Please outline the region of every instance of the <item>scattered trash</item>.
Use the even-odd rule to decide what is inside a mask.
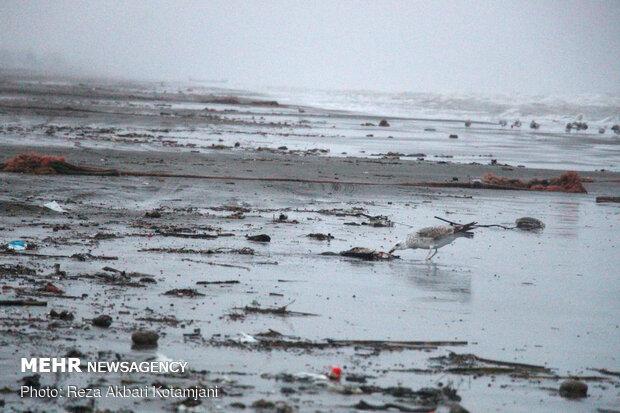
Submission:
[[[335,365],[330,367],[328,375],[328,376],[331,380],[338,381],[341,379],[342,371],[341,367]]]
[[[576,121],[575,122],[571,122],[567,123],[566,128],[566,132],[570,132],[573,129],[578,130],[576,131],[587,130],[588,126],[586,122]]]
[[[560,396],[567,398],[574,399],[587,397],[588,386],[585,382],[571,379],[562,382],[559,388],[559,392]]]
[[[374,250],[368,248],[362,247],[355,247],[348,250],[343,251],[338,254],[328,252],[326,253],[322,253],[322,255],[340,255],[340,256],[356,258],[368,261],[383,261],[392,260],[397,257],[388,253]]]
[[[537,230],[544,229],[545,225],[543,222],[535,218],[527,217],[521,217],[523,218],[518,218],[515,222],[516,227],[523,230]]]
[[[187,289],[173,289],[165,292],[164,295],[179,297],[186,297],[193,298],[201,296],[205,296],[205,294],[203,294],[193,289],[185,288]]]
[[[72,321],[74,318],[74,314],[66,310],[61,310],[63,311],[58,312],[52,309],[49,314],[50,318],[54,319],[58,319],[68,321]]]
[[[66,212],[60,205],[57,201],[52,201],[44,204],[45,207],[51,210],[62,213]]]
[[[59,288],[53,284],[49,282],[42,288],[41,287],[41,291],[53,294],[57,294],[60,295],[65,293]]]
[[[596,197],[596,203],[620,203],[620,197],[606,196],[598,196],[600,197]]]
[[[29,244],[25,241],[21,240],[16,240],[9,242],[7,245],[7,249],[17,251],[22,251],[27,249],[28,245]]]
[[[159,335],[155,332],[151,330],[139,330],[134,332],[133,332],[131,337],[133,344],[133,348],[144,348],[157,347],[158,343]]]
[[[252,344],[258,343],[258,340],[252,336],[243,332],[240,332],[239,334],[240,336],[238,340],[239,343],[243,343]]]
[[[327,234],[319,233],[311,233],[305,236],[320,241],[325,241],[325,240],[329,241],[335,238],[329,233]]]

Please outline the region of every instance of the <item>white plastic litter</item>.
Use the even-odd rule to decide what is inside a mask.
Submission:
[[[239,343],[246,343],[253,344],[258,343],[258,340],[256,339],[252,336],[243,332],[240,332],[238,340]]]
[[[49,209],[58,212],[62,212],[60,213],[66,212],[60,205],[57,201],[52,201],[44,204],[45,207]]]
[[[294,375],[296,378],[303,379],[308,379],[316,381],[327,381],[329,380],[327,375],[323,374],[319,374],[307,372],[299,372],[301,373],[297,373]]]

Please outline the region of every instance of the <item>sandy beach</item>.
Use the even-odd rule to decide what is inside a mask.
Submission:
[[[471,411],[615,411],[620,402],[620,335],[618,203],[596,203],[596,197],[620,197],[619,139],[608,135],[506,129],[486,120],[465,127],[462,119],[427,119],[359,113],[276,101],[271,96],[245,91],[159,83],[39,78],[4,74],[0,80],[0,164],[23,152],[61,156],[74,165],[120,171],[118,176],[0,173],[0,301],[23,302],[0,307],[0,406],[7,411],[66,409],[73,411],[353,411],[357,410],[456,411],[455,403]],[[427,263],[423,250],[398,251],[386,260],[371,261],[338,255],[356,246],[386,252],[415,229],[443,223],[435,218],[512,227],[519,217],[535,217],[546,224],[542,231],[477,227],[474,239],[459,239]],[[20,371],[18,358],[27,353],[30,357],[74,355],[89,361],[188,360],[191,371],[184,374],[43,374],[35,379]],[[192,398],[156,397],[19,397],[19,387],[34,380],[42,387],[106,388],[110,386],[219,389],[218,397]],[[577,168],[587,193],[476,188],[487,173],[522,181],[553,178]],[[571,377],[588,384],[588,397],[577,401],[559,395],[560,384]],[[157,347],[132,348],[132,332],[147,329],[158,333]],[[20,252],[6,248],[12,240],[22,240],[32,247]],[[333,365],[343,369],[340,381],[326,377]],[[105,327],[92,320],[103,315],[112,317]],[[63,213],[43,206],[56,200]],[[265,234],[270,242],[253,241],[251,237]],[[377,126],[383,118],[390,126]]]

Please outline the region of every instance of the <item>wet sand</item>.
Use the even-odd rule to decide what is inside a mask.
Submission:
[[[31,131],[21,135],[6,131],[0,148],[3,158],[29,150],[63,155],[76,164],[133,171],[201,175],[225,179],[196,179],[138,176],[100,177],[0,173],[0,240],[24,239],[38,248],[20,253],[2,252],[2,299],[33,299],[47,302],[47,307],[1,307],[0,397],[7,411],[60,409],[67,406],[113,410],[172,411],[182,400],[151,398],[47,399],[20,398],[17,393],[23,377],[18,362],[21,356],[65,355],[76,349],[84,360],[145,360],[155,357],[188,360],[192,371],[186,375],[42,374],[42,386],[162,385],[220,387],[221,398],[201,400],[195,411],[234,411],[263,399],[276,403],[272,411],[350,411],[366,406],[431,410],[457,401],[471,411],[578,411],[615,408],[620,401],[619,310],[617,204],[595,204],[597,195],[619,196],[619,175],[612,172],[586,172],[588,194],[411,187],[401,183],[425,181],[471,181],[490,171],[503,176],[524,178],[557,176],[561,171],[520,168],[515,166],[439,163],[426,160],[340,157],[247,147],[215,149],[175,146],[155,149],[143,143],[100,140],[108,134],[70,130],[68,138],[39,134]],[[541,233],[480,227],[473,240],[461,239],[441,250],[431,263],[423,261],[427,251],[401,251],[397,260],[372,262],[321,254],[360,246],[386,251],[414,228],[438,224],[435,215],[457,221],[512,225],[517,217],[534,216],[547,224]],[[589,398],[574,401],[559,396],[558,387],[567,376],[578,376],[589,384]],[[161,335],[157,349],[132,350],[131,333],[139,328],[153,329]],[[42,114],[5,109],[5,117],[34,129]],[[343,367],[342,381],[316,380],[297,373],[325,373],[331,364]],[[79,112],[67,110],[47,123],[75,125]],[[109,329],[92,326],[91,319],[104,313],[113,317]],[[393,225],[374,227],[368,216],[385,216]],[[165,293],[186,288],[201,294],[188,298]],[[68,212],[58,213],[41,206],[54,199]],[[51,310],[72,312],[72,321],[50,317]],[[245,235],[269,234],[270,243],[251,242]],[[251,311],[282,308],[312,316]],[[321,242],[306,236],[311,233],[332,234],[333,240]],[[245,125],[241,132],[261,133],[265,126]],[[389,343],[344,343],[332,340],[383,340]],[[111,124],[143,121],[124,117],[110,117]],[[186,129],[185,120],[176,119],[166,127]],[[242,332],[258,338],[260,343],[246,343]],[[48,281],[63,292],[44,291]],[[451,352],[477,356],[451,357]],[[123,276],[104,266],[127,272]],[[290,181],[269,181],[276,176]]]

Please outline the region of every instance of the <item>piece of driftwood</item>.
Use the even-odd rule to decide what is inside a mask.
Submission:
[[[47,302],[42,301],[28,300],[0,300],[0,306],[47,306]]]

